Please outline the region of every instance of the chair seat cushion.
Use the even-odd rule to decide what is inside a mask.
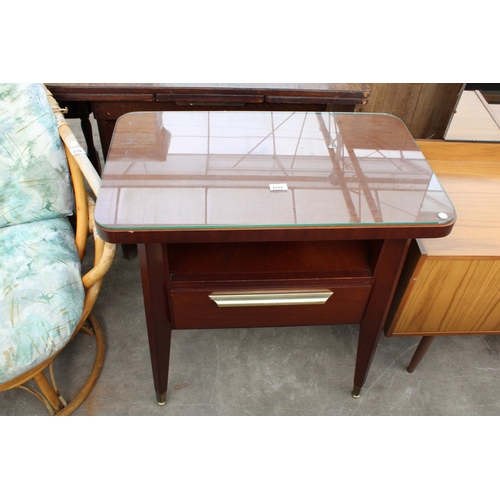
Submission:
[[[74,233],[66,217],[51,219],[0,228],[0,384],[7,382],[42,363],[63,347],[70,339],[80,319],[83,310],[84,290],[81,278],[81,267],[74,240]]]

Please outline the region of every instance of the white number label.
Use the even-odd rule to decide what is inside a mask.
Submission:
[[[269,184],[269,187],[271,191],[288,191],[288,187],[286,183],[281,183],[283,184]]]
[[[70,152],[73,156],[79,154],[86,154],[84,149],[79,147],[73,147],[75,148],[70,148]]]

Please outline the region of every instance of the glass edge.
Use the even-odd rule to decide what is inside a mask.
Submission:
[[[226,229],[241,230],[254,229],[307,228],[339,228],[374,227],[383,228],[389,226],[393,227],[396,226],[406,227],[419,226],[440,226],[447,225],[455,221],[456,215],[454,212],[453,216],[446,219],[437,221],[407,222],[360,223],[316,224],[292,224],[270,225],[247,225],[243,226],[229,225],[192,225],[138,226],[120,226],[122,225],[111,226],[95,221],[100,228],[111,231],[143,231],[166,230],[183,230]]]

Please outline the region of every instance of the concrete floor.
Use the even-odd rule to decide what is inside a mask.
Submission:
[[[74,415],[165,415],[329,415],[333,416],[406,415],[500,415],[500,336],[442,337],[437,339],[416,371],[411,375],[406,372],[406,367],[418,342],[418,338],[382,338],[360,400],[351,398],[358,325],[250,329],[173,331],[167,405],[161,407],[156,404],[149,355],[138,259],[125,260],[119,250],[94,309],[103,327],[107,345],[106,358],[101,376],[91,394]],[[78,389],[78,383],[90,371],[94,352],[93,340],[80,334],[57,359],[55,366],[57,379],[62,392],[69,400]],[[0,394],[0,415],[46,415],[45,407],[30,394],[17,389]],[[78,124],[70,119],[70,124],[79,133]]]

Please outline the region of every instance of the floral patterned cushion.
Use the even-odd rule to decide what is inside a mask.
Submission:
[[[70,183],[66,157],[59,136],[54,114],[47,100],[43,85],[39,84],[0,84],[0,227],[46,219],[71,214],[73,209],[73,193]]]
[[[40,221],[0,228],[0,384],[13,379],[49,358],[68,342],[82,314],[84,298],[84,291],[81,279],[80,263],[74,240],[74,233],[66,217]]]

